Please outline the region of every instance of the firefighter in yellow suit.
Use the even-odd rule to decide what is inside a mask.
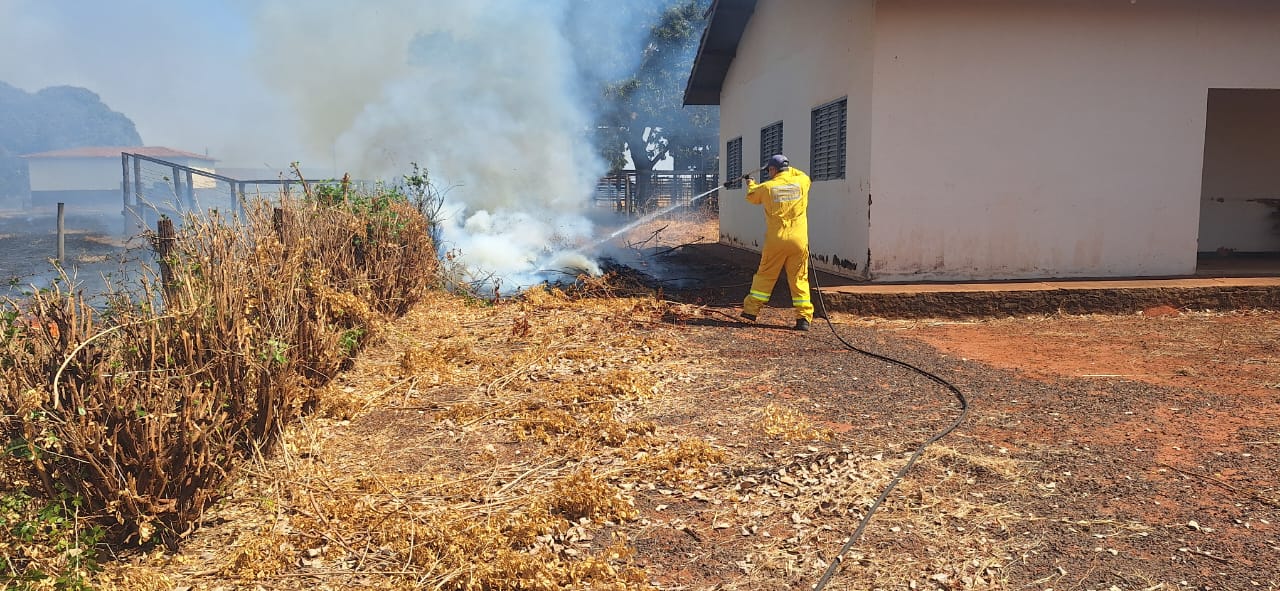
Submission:
[[[748,175],[744,176],[748,183],[747,202],[763,206],[766,221],[767,231],[758,271],[754,275],[750,291],[744,301],[742,318],[754,322],[763,306],[768,302],[779,273],[785,271],[796,316],[795,329],[808,330],[813,317],[814,307],[811,303],[808,277],[809,267],[809,247],[807,217],[808,197],[811,181],[807,174],[791,166],[784,155],[774,155],[761,167],[769,173],[768,181],[757,183]]]

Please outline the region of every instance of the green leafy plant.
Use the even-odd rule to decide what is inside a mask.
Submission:
[[[359,328],[353,328],[345,331],[341,334],[338,343],[344,357],[353,357],[361,345],[363,337],[367,334],[366,330]]]
[[[261,361],[273,363],[280,365],[285,365],[288,361],[287,353],[290,347],[287,343],[274,339],[267,339],[264,350],[260,354]]]
[[[79,497],[63,492],[50,501],[41,501],[20,490],[0,495],[0,551],[0,581],[6,589],[25,590],[31,589],[89,590],[91,575],[100,570],[97,558],[97,548],[104,538],[104,530],[97,526],[82,526],[79,514],[84,501]],[[25,548],[23,552],[9,552],[19,546]]]

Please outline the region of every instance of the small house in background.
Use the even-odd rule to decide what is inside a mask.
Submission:
[[[1201,252],[1280,252],[1280,6],[1275,0],[862,0],[714,0],[685,94],[685,105],[720,105],[721,178],[732,180],[757,169],[770,154],[781,153],[812,176],[810,215],[811,250],[820,269],[874,281],[975,280],[1192,275]],[[760,210],[743,202],[721,196],[721,242],[758,250],[765,229]]]
[[[124,176],[122,168],[122,153],[130,153],[158,159],[199,170],[213,172],[216,160],[208,156],[164,147],[81,147],[26,155],[30,184],[32,210],[43,210],[54,208],[59,201],[78,211],[120,212],[123,206],[122,184]],[[195,189],[213,188],[213,180],[196,176],[193,181]],[[155,179],[142,179],[146,182],[168,186],[171,180],[158,175]]]

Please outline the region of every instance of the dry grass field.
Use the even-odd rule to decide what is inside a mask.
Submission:
[[[945,389],[907,370],[846,350],[822,321],[808,334],[788,330],[789,312],[768,308],[759,325],[739,324],[733,308],[660,298],[617,277],[566,293],[540,290],[497,304],[434,295],[387,328],[350,371],[328,385],[323,409],[289,430],[279,450],[248,465],[177,553],[161,551],[122,557],[103,574],[102,586],[130,589],[800,589],[815,584],[869,506],[917,446],[956,417],[958,404]],[[1154,316],[1051,316],[963,322],[881,320],[833,314],[831,328],[859,347],[913,363],[953,382],[969,397],[970,415],[961,427],[929,450],[877,513],[827,589],[1155,590],[1280,588],[1280,350],[1280,315],[1272,311]],[[688,228],[670,244],[716,237]],[[654,231],[639,229],[633,245]]]

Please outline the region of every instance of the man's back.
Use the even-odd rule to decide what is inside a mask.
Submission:
[[[808,198],[811,181],[807,174],[793,166],[779,171],[774,177],[763,183],[752,185],[746,197],[747,201],[763,206],[768,226],[771,233],[784,227],[789,227],[806,222]]]

